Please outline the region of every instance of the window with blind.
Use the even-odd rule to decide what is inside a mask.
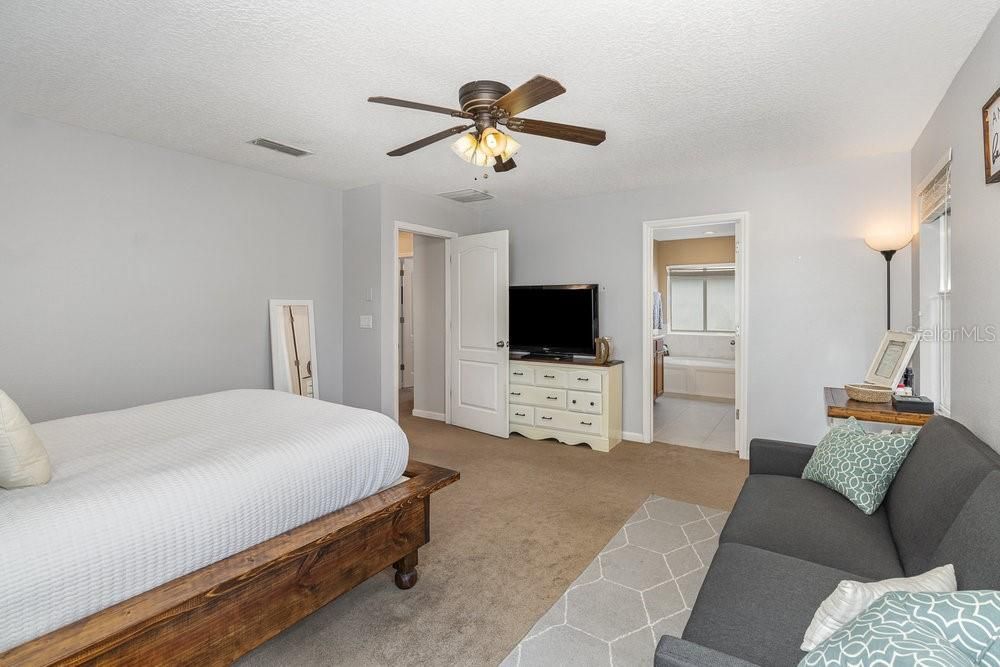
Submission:
[[[945,161],[944,166],[931,177],[919,193],[919,201],[921,221],[919,236],[919,323],[921,334],[918,381],[920,393],[934,400],[939,411],[946,415],[950,414],[951,387],[951,255],[950,210],[951,206],[950,161]]]
[[[673,333],[734,333],[736,318],[735,305],[735,267],[731,265],[708,265],[704,266],[681,266],[667,267],[668,295],[667,314],[667,329]]]

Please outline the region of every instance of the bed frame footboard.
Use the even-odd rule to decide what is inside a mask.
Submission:
[[[405,590],[417,584],[417,549],[430,540],[430,494],[460,479],[457,472],[411,460],[405,473],[409,480],[213,564],[1,654],[0,665],[161,664],[226,665],[390,565],[395,567],[395,584]]]

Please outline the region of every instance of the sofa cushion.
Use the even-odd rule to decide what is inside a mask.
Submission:
[[[923,427],[888,492],[884,503],[902,564],[907,574],[918,574],[931,568],[931,557],[960,511],[979,484],[991,471],[1000,469],[1000,456],[958,422],[937,415]],[[961,586],[961,569],[956,563],[956,569]]]
[[[858,576],[874,579],[885,579],[903,576],[885,512],[882,508],[867,516],[841,495],[815,482],[798,478],[774,475],[751,475],[746,481],[733,510],[720,536],[720,542],[731,542],[754,546],[852,573],[846,579],[854,579]]]
[[[961,591],[949,593],[935,593],[891,592],[880,598],[851,624],[837,632],[825,643],[809,654],[800,664],[806,667],[837,665],[924,665],[951,666],[1000,665],[1000,591]]]
[[[762,666],[777,665],[794,665],[806,654],[799,649],[803,636],[817,608],[836,588],[841,580],[856,578],[855,574],[741,544],[721,544],[708,571],[683,634],[685,639]]]
[[[913,444],[917,432],[910,431],[902,433],[871,433],[864,430],[852,417],[846,425],[833,427],[817,446],[813,455],[803,471],[802,478],[820,483],[844,496],[866,514],[870,515],[881,506],[886,493],[898,470]]]
[[[933,564],[953,563],[959,590],[991,589],[1000,591],[1000,471],[994,471],[983,480],[966,502],[931,558]]]

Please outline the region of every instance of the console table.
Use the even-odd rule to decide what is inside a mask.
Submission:
[[[509,431],[534,439],[553,438],[566,444],[587,444],[596,451],[608,452],[622,440],[622,376],[623,362],[615,360],[602,365],[596,365],[591,362],[536,360],[511,357],[510,371]]]
[[[828,420],[854,418],[861,421],[921,427],[934,415],[903,412],[895,410],[891,402],[881,403],[869,403],[857,401],[849,398],[845,390],[841,387],[824,387],[824,396]]]

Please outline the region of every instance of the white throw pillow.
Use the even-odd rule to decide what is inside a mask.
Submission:
[[[868,583],[847,580],[841,581],[836,590],[822,602],[806,631],[801,647],[802,651],[812,651],[841,628],[850,623],[880,597],[891,592],[926,592],[941,593],[956,592],[957,586],[953,565],[948,564],[914,577],[890,579]]]
[[[49,481],[51,476],[49,459],[46,450],[28,420],[14,401],[0,389],[0,487],[8,489],[45,484]]]

